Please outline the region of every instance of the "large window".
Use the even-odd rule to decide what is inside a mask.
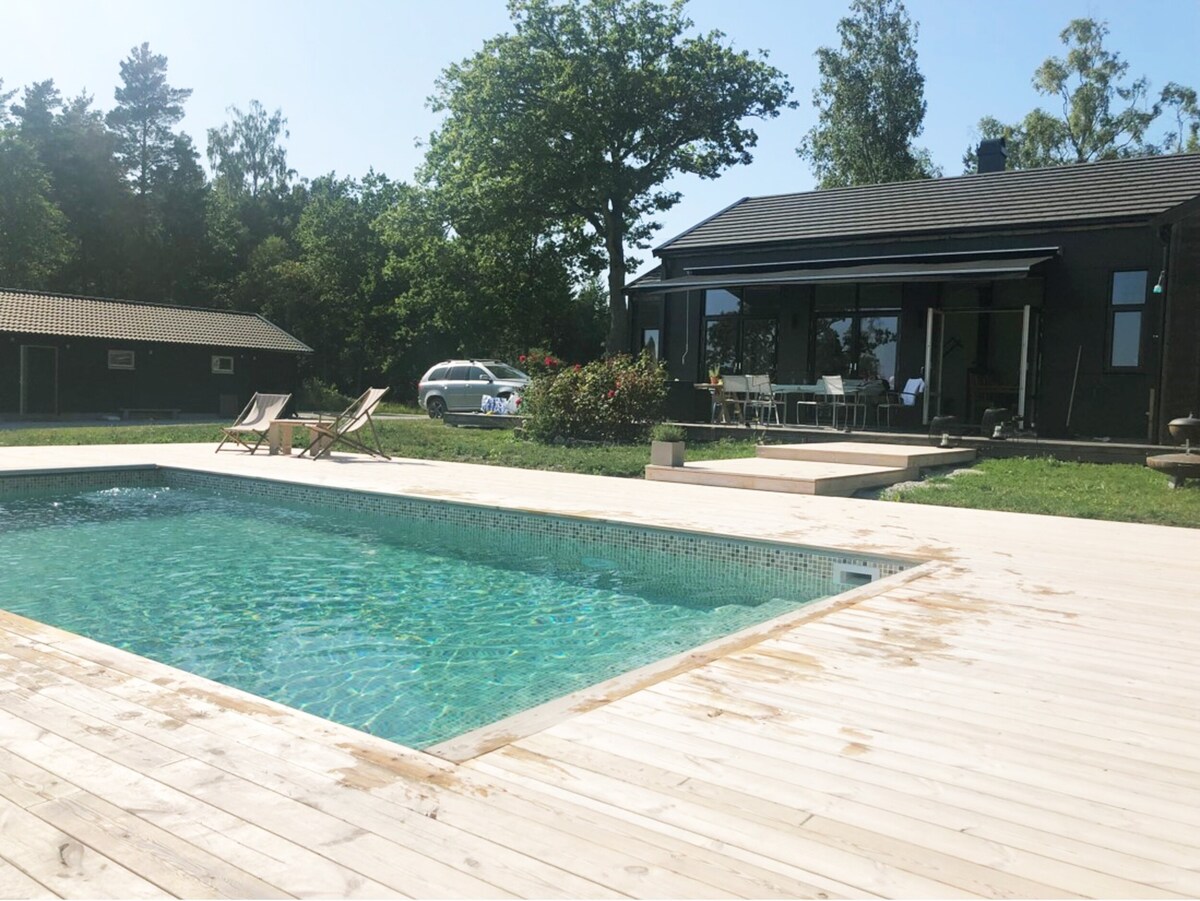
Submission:
[[[896,384],[899,327],[900,285],[819,285],[816,290],[811,332],[812,342],[813,379],[828,375],[840,375],[851,378],[882,379],[894,388]]]
[[[714,289],[705,291],[705,372],[760,374],[774,375],[776,363],[779,303],[777,289]]]
[[[1139,369],[1142,365],[1142,333],[1143,317],[1146,295],[1147,270],[1113,272],[1109,308],[1109,329],[1110,343],[1109,366],[1114,369]]]

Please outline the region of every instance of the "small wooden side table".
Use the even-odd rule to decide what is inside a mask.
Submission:
[[[306,427],[311,424],[316,424],[319,420],[303,419],[273,419],[268,430],[268,446],[270,455],[292,455],[293,430],[298,427]]]

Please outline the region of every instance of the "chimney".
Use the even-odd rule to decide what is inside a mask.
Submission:
[[[979,174],[1001,172],[1005,170],[1007,154],[1005,137],[995,139],[983,140],[979,146],[977,156],[977,170]]]

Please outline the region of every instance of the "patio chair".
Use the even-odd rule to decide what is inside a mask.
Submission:
[[[811,393],[806,393],[797,403],[797,425],[802,423],[802,413],[805,407],[811,407],[814,411],[814,426],[820,426],[819,420],[821,408],[827,406],[825,380],[823,376],[817,380]]]
[[[727,420],[729,412],[736,410],[740,422],[744,424],[746,420],[746,410],[749,387],[749,380],[748,376],[730,374],[722,377],[723,395]]]
[[[902,410],[916,406],[918,399],[924,391],[925,384],[922,378],[911,378],[906,381],[904,389],[898,394],[893,392],[888,394],[883,402],[876,406],[877,427],[880,423],[880,418],[886,416],[886,427],[890,429],[892,424],[892,409]]]
[[[284,410],[291,398],[291,394],[271,394],[255,393],[232,425],[221,428],[224,435],[216,450],[218,453],[226,443],[231,441],[253,454],[266,439],[272,421],[281,418]]]
[[[332,422],[307,424],[310,434],[310,445],[305,452],[315,459],[329,455],[335,445],[342,444],[369,455],[390,459],[382,449],[372,416],[374,410],[390,388],[370,388]],[[352,436],[365,425],[370,425],[373,441],[373,447]]]
[[[857,387],[847,387],[842,376],[838,375],[829,375],[823,377],[832,412],[832,424],[834,429],[838,429],[838,411],[842,410],[850,419],[846,429],[857,423],[858,412],[862,409],[865,418],[865,407],[860,400]]]
[[[777,404],[777,399],[771,384],[769,375],[748,375],[747,399],[745,405],[747,413],[754,410],[759,423],[765,425],[772,416],[776,425],[781,424]]]

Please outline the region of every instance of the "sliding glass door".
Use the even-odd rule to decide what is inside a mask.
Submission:
[[[716,372],[724,374],[735,373],[774,375],[776,366],[778,327],[778,292],[749,289],[714,289],[706,292],[704,328],[705,374]]]

